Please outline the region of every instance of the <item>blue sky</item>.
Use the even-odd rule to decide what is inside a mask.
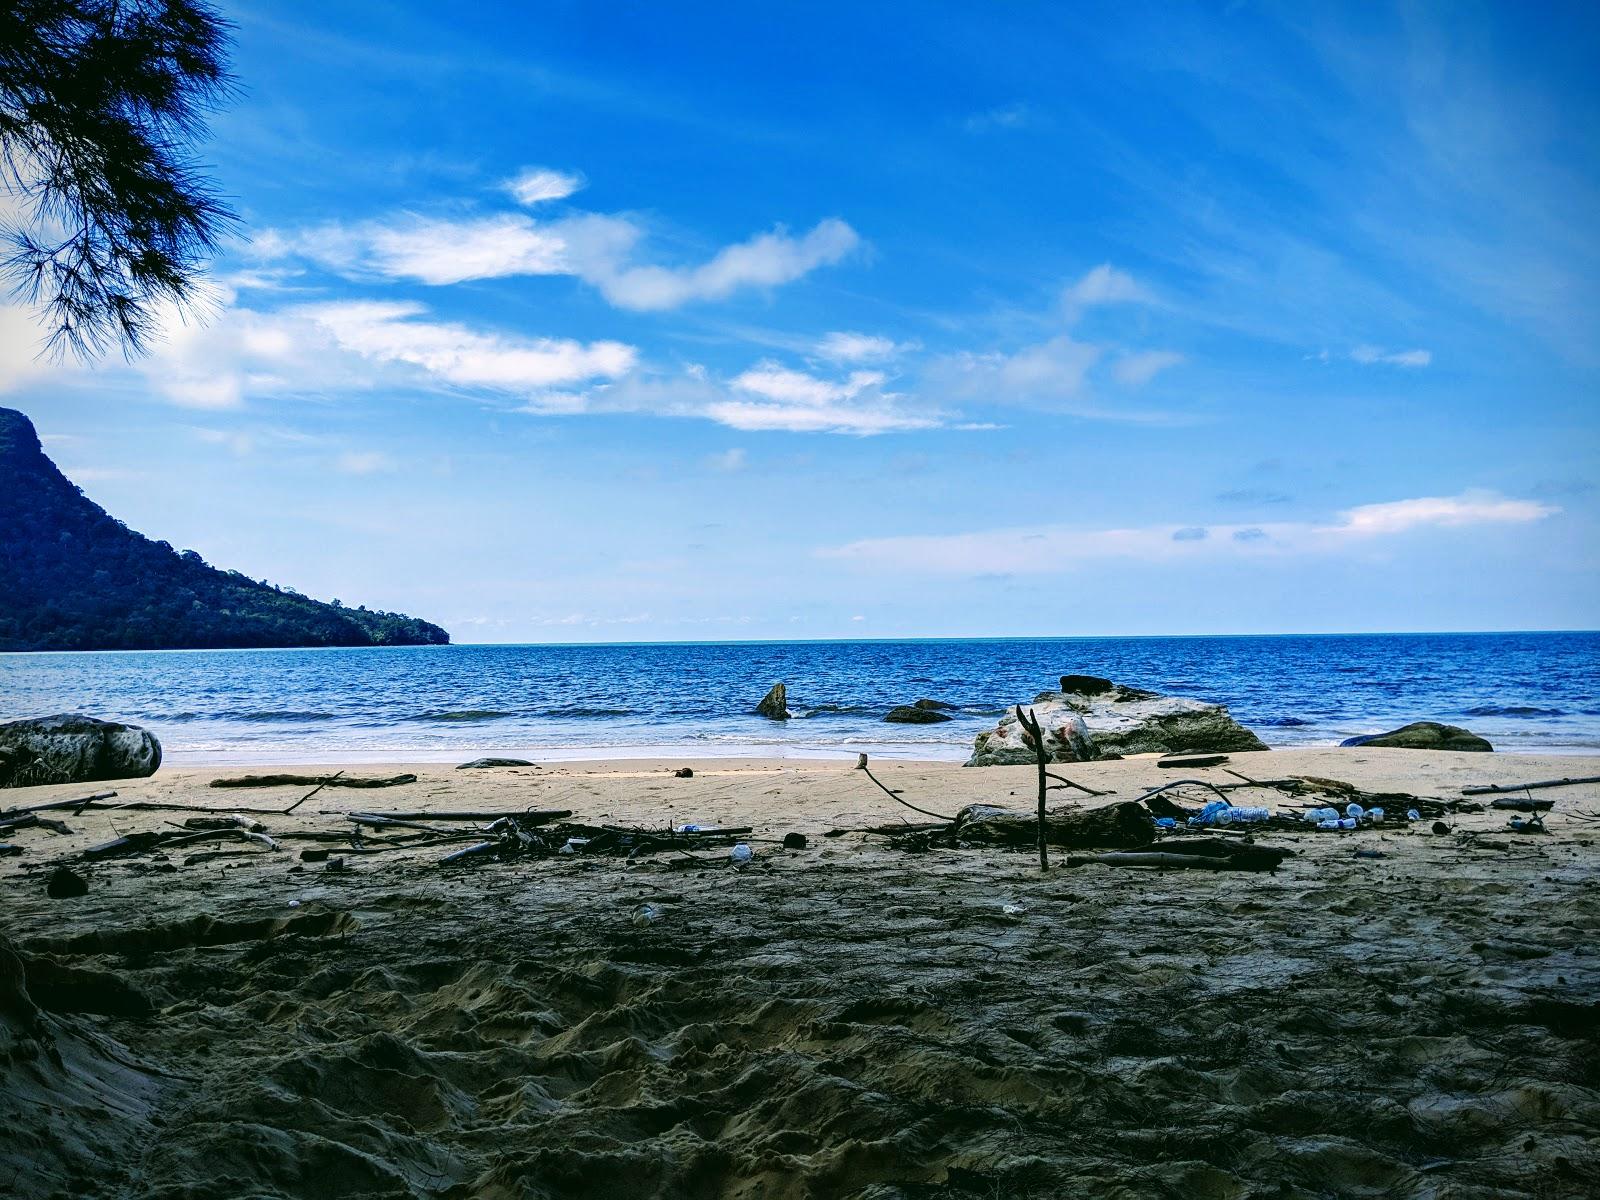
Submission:
[[[0,310],[0,401],[32,415],[52,455],[93,498],[137,529],[259,578],[441,621],[462,642],[1600,627],[1600,76],[1600,13],[1591,5],[503,5],[229,4],[242,97],[215,121],[205,157],[248,232],[215,265],[210,319],[180,323],[147,361],[62,367],[34,360],[27,313]]]

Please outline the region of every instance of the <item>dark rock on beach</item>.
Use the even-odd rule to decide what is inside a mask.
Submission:
[[[756,714],[775,720],[788,720],[790,715],[786,702],[786,686],[782,682],[774,684],[756,708]]]
[[[530,761],[517,758],[497,757],[483,757],[459,765],[456,769],[481,769],[507,767],[530,767],[536,765]]]
[[[1493,747],[1487,740],[1461,727],[1430,721],[1418,721],[1385,733],[1353,737],[1340,743],[1344,747],[1397,748],[1470,752],[1493,752]]]
[[[161,745],[154,735],[139,727],[68,714],[0,723],[0,788],[86,782],[147,777],[155,773],[161,762]]]
[[[915,724],[926,724],[946,722],[952,719],[948,714],[937,709],[923,706],[924,701],[911,705],[900,705],[895,707],[883,718],[885,722]]]

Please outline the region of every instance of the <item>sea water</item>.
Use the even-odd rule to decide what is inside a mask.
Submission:
[[[962,760],[979,730],[991,728],[1008,705],[1030,700],[1066,673],[1094,674],[1162,692],[1222,702],[1271,746],[1327,745],[1422,718],[1464,725],[1506,751],[1600,752],[1600,633],[1498,633],[1465,634],[573,645],[508,645],[347,649],[0,654],[0,720],[70,711],[142,724],[161,737],[169,762],[450,761],[488,752],[540,759],[636,756],[718,756],[853,757],[858,751],[912,758]],[[881,719],[891,707],[923,698],[954,704],[951,721],[934,725],[895,725]],[[752,712],[769,685],[786,682],[793,720],[774,723]]]

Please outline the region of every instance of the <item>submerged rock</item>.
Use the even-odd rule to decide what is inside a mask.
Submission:
[[[1046,750],[1052,762],[1086,761],[1144,753],[1236,752],[1268,749],[1257,736],[1234,720],[1223,705],[1154,693],[1084,676],[1065,676],[1063,682],[1074,681],[1072,690],[1040,693],[1029,707],[1043,730]],[[978,735],[968,766],[1031,764],[1037,760],[1033,748],[1026,743],[1014,709],[1008,711],[995,729]],[[1089,690],[1078,684],[1077,680],[1089,680]]]
[[[935,702],[918,701],[916,704],[895,706],[883,719],[887,722],[900,723],[921,724],[945,722],[952,719],[948,714],[934,707],[924,707]]]
[[[786,685],[780,682],[772,687],[756,708],[756,714],[775,720],[787,720],[790,716],[786,702]]]
[[[161,762],[161,744],[151,733],[139,727],[68,714],[0,723],[0,788],[86,782],[147,777],[155,773]]]
[[[1341,742],[1342,747],[1361,746],[1383,748],[1399,748],[1472,752],[1493,752],[1493,747],[1487,740],[1461,727],[1430,721],[1418,721],[1385,733],[1354,737]]]

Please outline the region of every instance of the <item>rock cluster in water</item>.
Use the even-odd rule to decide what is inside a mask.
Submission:
[[[1068,675],[1061,678],[1062,690],[1040,693],[1029,706],[1041,727],[1050,761],[1063,763],[1144,753],[1239,752],[1269,749],[1256,735],[1233,719],[1225,706],[1128,687],[1097,676]],[[993,730],[978,734],[967,766],[1031,764],[1037,760],[1033,748],[1027,744],[1013,708]]]
[[[0,724],[0,788],[150,777],[161,763],[161,746],[155,736],[142,728],[83,716],[63,714]]]
[[[947,711],[953,706],[940,701],[923,698],[911,704],[894,706],[883,719],[890,723],[924,724],[944,722],[952,720]]]

